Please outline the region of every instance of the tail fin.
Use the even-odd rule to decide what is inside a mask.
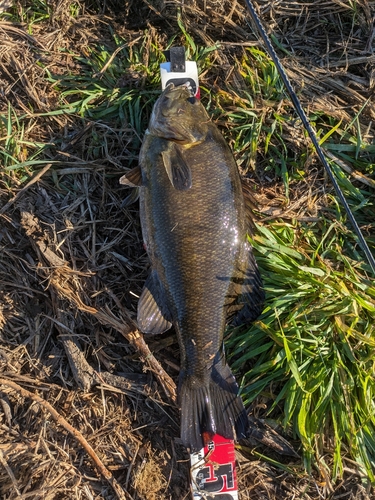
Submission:
[[[214,365],[210,378],[205,385],[193,375],[188,375],[181,374],[179,396],[181,408],[181,437],[183,444],[193,452],[198,451],[204,447],[204,435],[211,435],[218,434],[229,439],[245,437],[248,426],[248,418],[241,398],[238,394],[238,386],[229,366],[223,363]]]

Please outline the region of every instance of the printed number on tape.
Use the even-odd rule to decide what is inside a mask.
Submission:
[[[212,441],[199,452],[190,455],[191,461],[191,476],[192,494],[194,500],[238,500],[238,493],[236,472],[235,465],[235,459],[234,442],[217,435],[215,435]]]

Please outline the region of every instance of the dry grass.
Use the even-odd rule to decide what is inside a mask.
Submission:
[[[188,455],[179,442],[179,414],[174,401],[179,362],[177,345],[172,332],[149,341],[150,349],[134,328],[136,304],[147,274],[148,261],[142,245],[137,206],[123,207],[124,190],[117,184],[126,167],[135,163],[140,134],[128,123],[109,123],[76,113],[52,114],[63,102],[59,91],[48,79],[46,74],[80,76],[86,65],[74,56],[90,57],[90,48],[103,44],[115,50],[112,31],[125,38],[130,48],[136,50],[144,42],[161,46],[177,32],[176,5],[180,6],[184,26],[201,47],[222,41],[221,48],[211,54],[210,69],[202,74],[202,83],[215,93],[219,103],[225,102],[225,88],[235,93],[245,87],[238,68],[245,46],[253,46],[257,41],[249,26],[244,5],[236,1],[147,1],[106,2],[106,10],[101,11],[103,2],[71,2],[63,0],[56,3],[44,22],[34,22],[31,31],[8,16],[0,18],[0,112],[12,119],[13,129],[1,128],[0,205],[0,373],[3,383],[0,395],[0,497],[6,499],[96,499],[131,498],[135,500],[182,500],[189,497]],[[326,0],[284,2],[260,0],[256,2],[263,19],[284,49],[283,62],[305,106],[347,123],[363,108],[359,123],[363,135],[374,135],[374,22],[375,2]],[[285,464],[285,471],[245,449],[239,456],[240,499],[371,499],[370,489],[363,486],[357,469],[348,467],[341,482],[332,485],[321,469],[308,478],[299,459],[275,457]],[[312,155],[306,157],[309,178],[292,186],[289,204],[280,182],[261,171],[265,161],[261,148],[255,158],[258,168],[251,181],[263,182],[257,193],[265,218],[280,216],[312,221],[327,203],[324,178]],[[74,434],[53,418],[47,407],[15,388],[14,383],[48,402],[67,424],[78,430],[97,455],[103,469],[93,462]],[[301,129],[285,123],[285,143],[298,154],[306,149],[307,140]],[[145,90],[147,75],[137,68],[123,76],[122,85]],[[258,95],[254,109],[269,116],[269,100]],[[33,2],[14,1],[14,13],[23,14]],[[45,167],[38,181],[29,183],[38,167]],[[352,9],[357,9],[357,23],[351,27]],[[23,164],[18,170],[4,168],[15,162]],[[149,51],[143,50],[145,68]],[[111,476],[120,486],[113,490]],[[41,163],[25,164],[32,157]],[[230,124],[221,118],[224,131]],[[39,143],[44,145],[35,157]],[[16,120],[23,115],[21,127]]]

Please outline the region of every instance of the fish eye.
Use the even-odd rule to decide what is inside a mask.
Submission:
[[[192,104],[195,104],[197,100],[195,96],[191,96],[193,97],[190,97],[186,100]]]

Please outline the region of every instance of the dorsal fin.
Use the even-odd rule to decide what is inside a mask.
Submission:
[[[241,182],[242,190],[244,198],[246,219],[248,227],[249,232],[252,233],[255,227],[254,224],[254,220],[255,218],[253,210],[257,208],[257,203],[255,199],[251,188],[245,178],[241,178]]]

